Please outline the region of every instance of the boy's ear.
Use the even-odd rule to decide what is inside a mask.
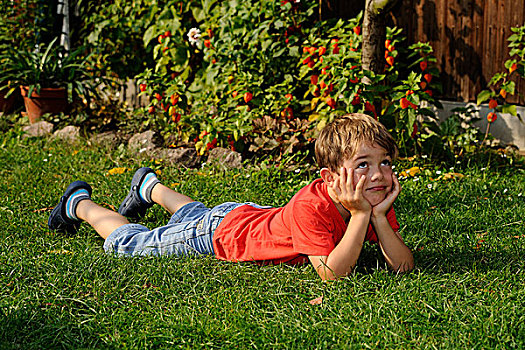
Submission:
[[[331,185],[335,179],[334,174],[332,171],[327,168],[322,168],[320,171],[320,175],[324,182],[329,186],[331,186]]]

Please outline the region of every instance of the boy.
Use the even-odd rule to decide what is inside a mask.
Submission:
[[[202,204],[161,184],[152,169],[140,168],[133,177],[130,192],[119,207],[118,213],[97,205],[90,198],[92,189],[86,182],[76,181],[70,184],[49,217],[48,226],[53,230],[76,232],[82,220],[87,222],[105,239],[104,248],[107,252],[132,255],[166,254],[187,255],[212,254],[220,260],[299,264],[310,261],[323,280],[332,280],[349,274],[355,266],[365,240],[377,242],[390,268],[397,272],[408,272],[414,265],[412,254],[397,231],[399,227],[392,205],[400,191],[400,186],[390,164],[397,154],[397,146],[384,126],[369,116],[362,114],[350,114],[327,125],[321,132],[315,146],[315,151],[321,178],[304,187],[282,208],[261,207],[253,203],[225,203],[209,209]],[[154,203],[161,204],[172,216],[167,225],[150,230],[142,225],[129,223],[125,217],[141,217]]]

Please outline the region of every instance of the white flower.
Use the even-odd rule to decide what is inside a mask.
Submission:
[[[504,189],[503,193],[506,193],[508,190],[509,189]]]
[[[432,184],[428,184],[427,187],[428,189],[432,189],[433,187],[433,185]]]
[[[442,172],[439,170],[437,170],[436,173],[438,175],[440,175]]]
[[[190,44],[195,45],[199,43],[200,42],[199,38],[201,37],[201,33],[199,29],[197,28],[191,28],[187,34]]]

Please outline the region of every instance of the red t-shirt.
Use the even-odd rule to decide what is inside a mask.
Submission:
[[[213,244],[216,257],[221,260],[238,261],[254,261],[260,263],[281,263],[298,264],[308,262],[308,256],[328,256],[342,238],[346,230],[347,226],[328,193],[326,185],[320,178],[300,190],[285,207],[260,209],[249,205],[240,206],[226,215],[215,231],[213,238]],[[393,208],[387,213],[387,218],[394,231],[399,231],[399,226]],[[365,239],[377,243],[377,236],[370,224]]]

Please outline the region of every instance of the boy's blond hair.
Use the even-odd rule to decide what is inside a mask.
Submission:
[[[398,153],[398,148],[393,138],[383,124],[368,115],[359,113],[352,113],[339,118],[325,126],[317,139],[315,146],[315,152],[317,163],[320,168],[327,168],[333,171],[337,171],[342,165],[345,160],[353,157],[357,149],[360,144],[377,144],[386,150],[388,155],[394,159]]]

